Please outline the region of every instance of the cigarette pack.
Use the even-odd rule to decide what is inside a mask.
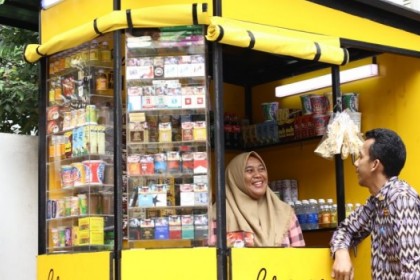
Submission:
[[[198,215],[194,215],[194,229],[195,239],[207,239],[208,237],[208,219],[207,214],[196,214]]]
[[[172,239],[180,239],[182,238],[181,229],[181,217],[178,215],[171,215],[173,216],[169,216],[169,222],[168,220],[169,226],[169,238]]]
[[[153,238],[163,240],[169,239],[169,229],[168,218],[164,217],[157,217],[159,218],[155,218],[155,233],[154,231],[155,237]]]
[[[154,239],[154,221],[151,219],[143,219],[140,221],[140,225],[141,239],[145,240],[149,240]]]
[[[182,234],[182,239],[194,239],[194,231],[193,216],[191,215],[183,215],[181,216]]]
[[[205,152],[194,152],[194,174],[203,174],[207,173],[208,169],[207,153]]]

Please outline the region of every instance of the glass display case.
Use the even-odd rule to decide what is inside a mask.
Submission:
[[[208,91],[206,75],[206,49],[202,26],[183,26],[149,29],[136,29],[126,36],[126,69],[125,74],[127,94],[126,103],[126,120],[127,156],[126,163],[127,183],[128,243],[130,248],[176,247],[202,246],[207,245],[208,233],[208,212],[210,200],[210,145],[208,129]]]
[[[114,232],[113,207],[114,198],[113,159],[113,67],[110,47],[112,36],[103,36],[75,48],[50,56],[48,62],[49,69],[46,120],[46,162],[47,193],[46,253],[109,250],[113,249]]]

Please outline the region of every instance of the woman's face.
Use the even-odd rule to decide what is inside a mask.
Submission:
[[[265,195],[267,187],[267,170],[263,164],[260,160],[252,156],[248,158],[245,168],[244,173],[245,188],[247,189],[249,195],[254,199],[258,199]]]

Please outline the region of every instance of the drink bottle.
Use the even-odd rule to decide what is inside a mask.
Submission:
[[[314,199],[310,199],[309,202],[308,221],[308,228],[312,230],[317,229],[319,228],[318,211],[319,213],[318,205],[317,201]]]

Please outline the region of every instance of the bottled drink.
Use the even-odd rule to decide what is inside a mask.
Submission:
[[[103,41],[100,48],[100,60],[104,62],[110,62],[111,60],[111,50],[109,48],[108,43],[107,41]]]
[[[351,203],[347,203],[345,207],[345,214],[347,218],[353,211],[353,204]]]
[[[309,202],[308,200],[302,200],[302,206],[303,224],[303,228],[304,230],[308,230],[310,229],[309,218],[310,207]]]
[[[321,198],[319,199],[318,200],[318,207],[319,209],[318,214],[318,218],[319,228],[325,228],[324,223],[323,225],[323,220],[322,216],[324,211],[325,211],[325,200]]]
[[[330,223],[326,226],[329,228],[334,227],[332,223],[333,223],[333,212],[332,214],[333,210],[333,199],[329,198],[328,198],[326,202],[327,206],[328,204],[329,217],[330,215],[329,221]]]
[[[326,228],[330,227],[331,223],[331,209],[329,205],[327,204],[326,203],[323,207],[321,222],[321,226],[322,228]]]
[[[92,41],[90,45],[89,60],[92,61],[98,61],[99,59],[99,48],[97,40],[92,40]]]
[[[99,69],[97,74],[96,81],[96,90],[107,90],[108,88],[108,84],[107,77],[103,69]]]
[[[309,229],[313,229],[311,230],[318,229],[319,227],[319,220],[318,216],[319,212],[318,205],[317,201],[314,199],[310,199],[309,202],[308,220],[308,225]]]
[[[295,203],[295,212],[302,230],[305,230],[306,228],[306,214],[304,214],[303,210],[303,206],[301,201],[297,200]]]
[[[338,223],[337,214],[337,204],[333,204],[332,206],[331,215],[331,226],[333,227],[337,227]]]

